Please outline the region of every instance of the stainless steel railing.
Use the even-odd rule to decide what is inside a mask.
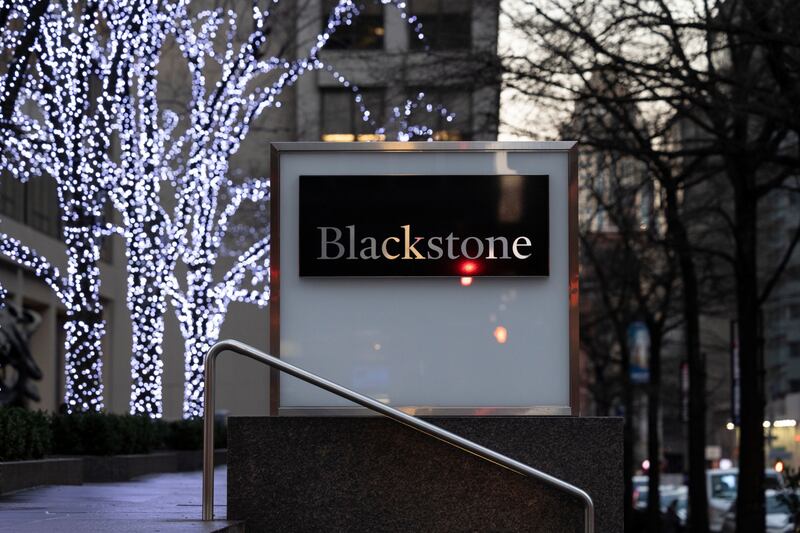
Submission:
[[[215,372],[216,359],[223,351],[232,351],[268,365],[313,385],[321,388],[457,448],[477,456],[482,459],[522,475],[540,480],[562,491],[579,498],[583,503],[585,511],[584,521],[586,533],[594,533],[594,506],[591,497],[584,491],[564,481],[445,430],[441,428],[325,379],[304,370],[238,341],[226,340],[217,343],[208,352],[205,362],[203,469],[202,520],[213,520],[214,492],[214,446]]]

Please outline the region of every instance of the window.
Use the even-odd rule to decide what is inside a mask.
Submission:
[[[785,335],[781,335],[768,339],[765,344],[767,351],[772,352],[780,351],[782,347],[786,344],[786,339]]]
[[[383,6],[378,0],[367,0],[358,4],[359,15],[353,17],[350,25],[343,24],[337,27],[326,45],[328,49],[344,49],[375,50],[383,48],[384,34]],[[339,0],[324,0],[323,5],[322,22],[323,32],[328,30],[327,23]]]
[[[784,308],[779,306],[774,308],[767,311],[766,314],[766,318],[768,322],[772,323],[781,321],[784,317]]]
[[[50,177],[44,176],[32,177],[25,183],[20,182],[10,175],[3,173],[0,183],[0,213],[54,238],[61,238],[61,225],[56,184]]]
[[[409,125],[429,127],[433,132],[432,136],[434,140],[447,141],[470,140],[472,136],[471,126],[472,120],[471,91],[447,88],[417,88],[409,91],[409,99],[415,102],[420,94],[424,95],[412,112],[408,119]],[[428,135],[412,135],[412,140],[426,140]],[[435,108],[441,106],[446,110],[445,114]]]
[[[413,25],[409,25],[410,33],[409,42],[412,50],[423,50],[427,48],[435,50],[469,49],[471,45],[471,0],[414,0],[410,6],[409,12],[421,23],[424,39],[420,39]]]
[[[3,172],[3,178],[0,182],[0,214],[24,223],[25,215],[25,196],[26,188],[24,184]]]
[[[711,476],[711,497],[714,498],[728,500],[732,500],[736,497],[737,489],[738,474],[734,473],[727,473],[725,474],[716,474]]]
[[[380,88],[361,89],[358,95],[347,89],[327,89],[322,91],[322,140],[336,142],[384,140],[384,135],[375,133],[376,129],[383,126],[384,89]],[[369,113],[367,120],[363,120],[365,112]],[[362,106],[366,107],[362,113]]]
[[[800,358],[800,342],[794,341],[796,342],[790,342],[789,345],[789,353],[790,357],[795,358]]]

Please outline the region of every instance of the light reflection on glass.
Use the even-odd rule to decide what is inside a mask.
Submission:
[[[518,175],[509,175],[500,177],[500,194],[498,208],[498,221],[502,223],[515,223],[519,221],[523,213],[524,208],[523,201],[524,196],[523,191],[524,186],[523,177]]]

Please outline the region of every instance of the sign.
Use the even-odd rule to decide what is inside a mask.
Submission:
[[[275,143],[271,152],[270,352],[291,364],[415,415],[566,415],[579,413],[578,357],[577,150],[574,142],[492,143],[475,142],[391,143]],[[362,408],[296,379],[273,372],[270,391],[270,413],[285,415],[348,415]]]
[[[548,276],[548,176],[492,175],[423,175],[411,176],[351,175],[347,176],[301,176],[299,182],[300,276]]]
[[[680,379],[681,401],[681,422],[689,422],[689,402],[690,384],[689,380],[690,378],[688,361],[681,361],[680,370]]]
[[[730,401],[731,411],[731,420],[736,426],[740,425],[740,402],[741,394],[739,356],[738,320],[730,320],[730,353],[731,397]]]
[[[628,328],[628,345],[631,353],[630,370],[630,377],[632,383],[643,384],[649,383],[650,378],[649,369],[649,361],[650,339],[649,330],[645,322],[639,321],[631,323]]]

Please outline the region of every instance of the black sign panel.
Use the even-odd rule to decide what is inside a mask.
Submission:
[[[443,175],[383,176],[300,176],[300,276],[547,276],[549,272],[548,176],[488,175],[451,176]]]

